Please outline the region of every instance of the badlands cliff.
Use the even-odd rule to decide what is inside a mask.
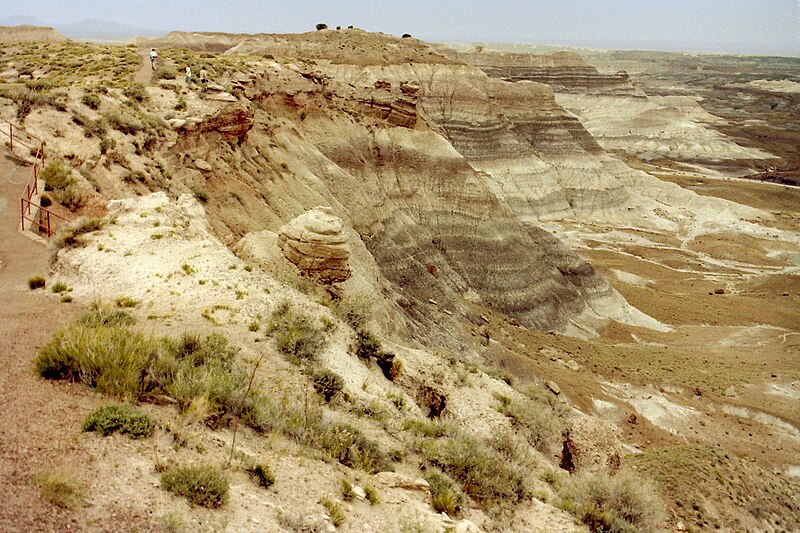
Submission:
[[[239,343],[258,392],[214,424],[203,418],[203,395],[191,406],[151,407],[165,422],[152,447],[168,461],[217,461],[233,447],[231,430],[243,412],[237,464],[264,457],[276,465],[279,480],[270,492],[255,488],[242,468],[233,470],[235,494],[225,512],[181,511],[191,528],[303,530],[333,526],[333,512],[321,512],[320,498],[339,493],[339,481],[381,488],[381,505],[346,500],[347,530],[580,531],[559,505],[593,523],[572,504],[584,475],[647,473],[672,513],[666,519],[654,510],[648,530],[720,527],[776,530],[797,527],[793,475],[799,450],[796,364],[800,247],[794,191],[725,181],[781,160],[764,146],[742,145],[725,133],[730,121],[708,111],[699,97],[645,91],[632,71],[600,69],[573,51],[541,54],[442,45],[349,29],[296,35],[245,35],[180,32],[115,48],[69,43],[44,49],[55,58],[31,70],[29,50],[9,48],[3,58],[0,112],[44,138],[67,177],[48,194],[58,214],[104,216],[104,223],[55,251],[54,272],[78,302],[132,299],[144,328],[163,335],[193,329],[224,334]],[[126,493],[135,517],[171,509],[174,502],[151,487],[164,463],[85,435],[76,437],[98,456],[98,478],[109,493]],[[313,319],[328,343],[302,368],[272,343],[277,321],[290,307]],[[379,461],[356,473],[353,449],[327,456],[307,429],[312,418],[322,436],[333,426],[339,439],[358,432],[393,459],[392,474]],[[433,471],[446,473],[468,496],[453,505],[456,521],[432,508]],[[296,418],[279,427],[257,418],[254,405],[267,399]],[[443,449],[477,469],[485,449],[504,470],[479,473],[447,463]],[[210,87],[186,86],[178,72],[185,63],[209,71]],[[311,384],[321,370],[339,377],[340,395],[316,395]],[[359,322],[336,306],[355,300],[371,305]],[[163,63],[156,73],[141,58],[155,45]],[[72,53],[87,58],[78,77],[65,68]],[[129,469],[130,484],[109,474],[115,460]],[[699,463],[710,457],[727,473],[725,482]],[[695,475],[704,483],[702,495],[685,493]],[[748,491],[745,472],[759,478],[758,487]]]

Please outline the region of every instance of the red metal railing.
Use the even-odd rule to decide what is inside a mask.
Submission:
[[[21,230],[25,230],[26,220],[37,227],[39,231],[50,237],[55,233],[54,226],[55,221],[67,221],[67,219],[33,202],[33,197],[39,193],[38,185],[39,173],[45,163],[45,144],[43,140],[10,122],[0,117],[0,134],[5,135],[9,140],[9,149],[13,153],[15,144],[26,148],[34,159],[32,166],[32,180],[26,184],[25,189],[20,205]],[[33,207],[37,212],[37,218],[32,217]]]
[[[25,198],[21,198],[21,219],[22,229],[24,230],[26,220],[37,227],[39,231],[46,234],[49,239],[55,232],[56,221],[64,222],[68,222],[68,219],[34,203]],[[37,209],[38,219],[31,217],[32,207]]]

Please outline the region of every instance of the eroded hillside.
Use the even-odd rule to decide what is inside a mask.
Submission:
[[[102,492],[129,494],[131,512],[148,524],[145,509],[191,528],[303,530],[338,521],[323,498],[344,498],[345,530],[570,530],[578,528],[563,508],[591,527],[612,527],[616,509],[598,517],[581,498],[586,483],[628,482],[631,474],[652,478],[654,500],[631,502],[650,512],[629,520],[639,529],[793,529],[800,519],[795,503],[800,434],[798,350],[800,227],[796,189],[719,180],[720,168],[738,176],[782,161],[766,147],[727,136],[729,121],[702,108],[695,95],[651,94],[626,72],[602,73],[573,52],[539,55],[454,49],[352,29],[300,35],[173,34],[128,48],[71,43],[4,46],[0,113],[46,139],[61,179],[48,194],[57,213],[106,217],[54,254],[54,273],[80,302],[129,298],[140,329],[166,336],[189,330],[223,333],[240,347],[241,373],[253,371],[255,389],[232,385],[237,401],[210,408],[211,393],[158,392],[178,407],[145,407],[161,424],[152,443],[157,465],[224,462],[235,426],[240,438],[228,510],[191,512],[160,491],[146,451],[121,458],[125,440],[78,437],[88,449],[104,450],[93,498],[100,508],[110,502]],[[327,206],[347,244],[350,278],[328,290],[302,277],[281,251],[284,225],[317,206]],[[289,307],[313,321],[323,341],[309,358],[287,357],[280,336]],[[714,461],[723,448],[725,480],[703,469],[704,492],[688,496],[679,489],[697,461]],[[253,461],[272,464],[278,481],[266,492],[249,482],[245,471]],[[376,506],[340,492],[340,480],[380,492]],[[180,73],[185,65],[208,70],[211,84],[185,84]],[[755,460],[765,482],[751,493],[741,488],[753,474],[742,458]],[[310,393],[324,370],[338,387],[332,397]],[[138,470],[125,484],[108,473],[116,461]],[[356,321],[341,308],[354,301],[372,309]],[[436,499],[443,483],[459,487],[450,506]],[[143,60],[151,45],[160,48],[157,71]],[[326,436],[352,439],[339,450]],[[81,56],[80,72],[69,68]]]

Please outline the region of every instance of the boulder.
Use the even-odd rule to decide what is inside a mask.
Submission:
[[[397,488],[406,490],[426,492],[430,489],[428,482],[421,478],[411,477],[407,475],[395,472],[380,472],[374,475],[373,480],[376,485],[386,488]]]
[[[345,281],[350,277],[351,273],[348,263],[350,253],[347,236],[343,229],[342,220],[334,215],[330,207],[317,207],[295,218],[279,230],[279,244],[284,256],[300,270],[302,274],[327,284]]]
[[[205,172],[208,172],[212,170],[212,166],[207,162],[204,160],[199,158],[194,160],[194,166],[198,169]]]
[[[574,419],[564,434],[560,467],[572,473],[579,471],[602,472],[612,475],[618,471],[620,466],[622,447],[621,431],[615,426],[603,420],[592,417],[581,416]]]

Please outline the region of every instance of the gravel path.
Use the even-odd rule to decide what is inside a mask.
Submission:
[[[32,477],[39,472],[63,471],[81,473],[73,470],[85,460],[73,437],[79,430],[81,419],[92,406],[91,398],[74,386],[55,385],[36,376],[31,363],[41,346],[50,338],[54,331],[72,319],[80,310],[77,304],[64,304],[53,294],[43,289],[32,291],[27,288],[27,279],[33,275],[47,276],[49,268],[48,252],[43,244],[34,241],[19,232],[19,203],[22,191],[31,171],[30,166],[21,166],[8,159],[6,150],[0,156],[0,531],[55,531],[80,530],[70,513],[40,500],[38,487],[32,483]]]

